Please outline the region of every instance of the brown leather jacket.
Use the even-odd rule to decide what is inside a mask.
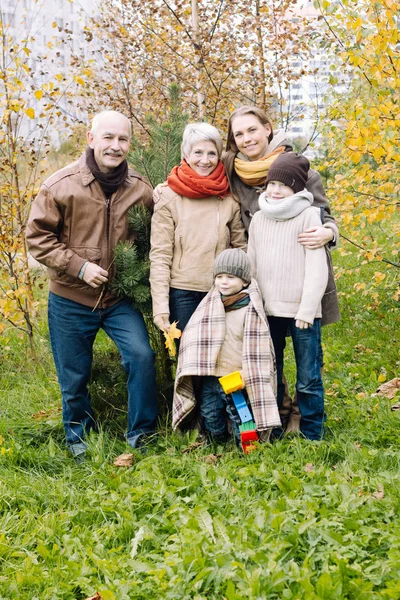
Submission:
[[[133,237],[133,232],[128,231],[127,212],[134,204],[142,204],[152,208],[152,187],[139,174],[130,169],[124,182],[111,197],[107,208],[106,198],[101,186],[90,170],[83,154],[79,160],[58,171],[45,181],[33,203],[27,227],[26,237],[29,250],[33,257],[47,267],[50,280],[50,291],[58,295],[87,306],[95,306],[101,293],[101,306],[103,308],[117,301],[107,287],[94,289],[78,278],[80,270],[85,262],[89,261],[97,264],[109,272],[109,282],[115,269],[112,264],[114,249],[117,243]]]

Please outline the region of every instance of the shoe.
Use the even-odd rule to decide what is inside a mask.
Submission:
[[[82,442],[77,442],[79,443],[72,444],[68,446],[68,451],[72,454],[76,461],[77,462],[83,462],[87,449],[86,445]]]
[[[148,446],[156,441],[157,436],[156,432],[144,432],[127,438],[127,443],[131,448],[140,450],[143,452],[147,452]]]

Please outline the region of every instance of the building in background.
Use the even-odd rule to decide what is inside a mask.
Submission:
[[[345,93],[348,87],[349,76],[344,73],[339,74],[336,69],[335,62],[335,56],[328,45],[316,44],[315,51],[305,63],[299,55],[293,55],[292,60],[293,71],[299,73],[306,71],[298,80],[290,84],[286,91],[285,98],[287,110],[290,116],[287,122],[288,135],[296,144],[296,150],[302,150],[307,149],[306,154],[311,157],[317,155],[321,139],[319,135],[319,128],[324,112],[328,92],[333,90]],[[317,37],[321,29],[319,22],[319,13],[312,2],[305,0],[305,2],[299,2],[296,13],[307,20],[307,34]]]

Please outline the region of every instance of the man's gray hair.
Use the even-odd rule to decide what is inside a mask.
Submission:
[[[131,135],[132,131],[131,123],[128,117],[122,113],[118,111],[112,110],[103,110],[97,114],[93,117],[90,130],[93,136],[95,134],[101,121],[107,116],[118,116],[116,115],[123,117],[128,121]]]
[[[183,139],[181,147],[181,157],[187,159],[194,145],[199,142],[204,141],[212,142],[215,146],[220,160],[222,154],[223,144],[221,136],[218,130],[213,126],[207,123],[201,122],[188,124],[186,127],[183,134]]]

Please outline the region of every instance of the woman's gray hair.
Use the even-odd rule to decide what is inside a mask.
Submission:
[[[212,142],[215,146],[220,160],[223,148],[223,144],[221,136],[218,130],[213,126],[207,123],[201,122],[188,124],[186,127],[183,134],[183,138],[181,146],[181,157],[187,159],[194,145],[199,142],[204,141]]]

